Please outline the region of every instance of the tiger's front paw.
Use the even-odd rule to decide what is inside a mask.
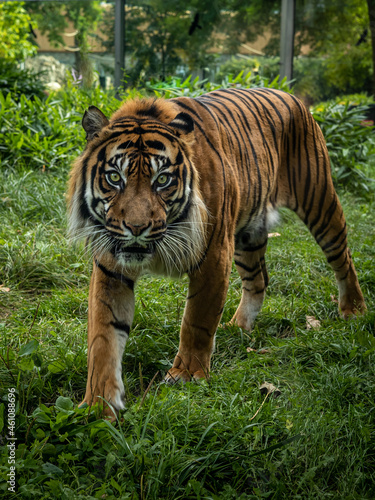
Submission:
[[[178,382],[186,383],[193,380],[206,379],[208,378],[208,373],[207,375],[201,370],[192,373],[187,370],[183,370],[178,368],[171,368],[167,373],[164,379],[165,383],[172,385]]]
[[[98,382],[94,388],[87,387],[85,396],[80,406],[86,403],[87,405],[91,406],[98,404],[102,415],[109,418],[112,421],[116,420],[119,411],[124,409],[125,407],[124,401],[125,397],[124,387],[122,381],[119,383],[116,381],[111,381],[108,379],[100,383]]]
[[[164,379],[165,383],[172,385],[178,382],[186,383],[193,380],[208,379],[209,377],[209,361],[206,359],[208,355],[194,355],[192,354],[183,358],[179,355],[177,355],[174,361],[173,366],[167,373]]]

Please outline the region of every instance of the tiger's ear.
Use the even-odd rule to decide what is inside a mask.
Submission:
[[[181,111],[168,125],[176,130],[177,135],[183,136],[187,139],[188,143],[194,140],[193,130],[194,132],[194,122],[190,115]]]
[[[84,114],[82,121],[82,125],[86,133],[86,140],[90,142],[93,138],[97,137],[102,128],[109,124],[109,120],[107,118],[98,108],[94,106],[90,106],[88,110]]]

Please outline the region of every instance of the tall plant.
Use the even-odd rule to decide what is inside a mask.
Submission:
[[[32,55],[37,51],[35,44],[33,44],[30,38],[30,26],[31,18],[24,8],[24,2],[5,2],[0,4],[0,57],[4,62],[22,61],[27,57]]]

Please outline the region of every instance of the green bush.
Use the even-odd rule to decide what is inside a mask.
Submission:
[[[335,67],[332,60],[328,61],[322,58],[312,57],[295,57],[293,68],[293,79],[290,83],[293,88],[293,92],[306,102],[314,103],[332,99],[339,94],[369,91],[371,90],[371,71],[365,63],[361,66],[359,61],[350,59],[345,64],[340,60],[341,65],[336,68],[340,77],[333,78]],[[235,75],[242,71],[246,74],[250,71],[270,80],[276,79],[280,71],[280,58],[260,56],[256,58],[232,58],[221,66],[215,77],[215,81],[220,82],[230,75]]]
[[[77,150],[82,150],[84,143],[84,133],[79,124],[86,109],[92,104],[101,108],[108,116],[119,107],[119,102],[115,97],[115,92],[106,92],[97,86],[87,91],[69,82],[67,87],[58,92],[53,92],[48,96],[42,93],[42,97],[34,93],[31,100],[30,93],[18,94],[17,89],[13,88],[8,92],[0,93],[0,161],[9,168],[19,165],[34,169],[52,170],[56,171],[69,168],[73,157],[77,155]],[[136,91],[130,90],[122,97],[140,95]]]
[[[43,98],[45,95],[45,86],[39,78],[40,74],[26,69],[20,69],[13,63],[6,62],[0,59],[0,92],[6,95],[11,94],[13,99],[18,101],[22,94],[30,100],[36,97]]]
[[[184,80],[180,78],[171,77],[163,81],[152,80],[151,82],[146,83],[146,90],[159,97],[169,98],[181,96],[196,97],[205,93],[224,88],[229,88],[233,87],[240,88],[250,88],[263,87],[279,89],[290,93],[290,89],[285,78],[280,83],[278,76],[272,80],[254,73],[241,71],[236,77],[230,74],[224,78],[220,83],[216,83],[205,80],[201,80],[197,76],[193,81],[190,76]]]
[[[35,97],[32,101],[22,94],[18,101],[12,99],[12,94],[8,93],[6,97],[0,93],[0,159],[8,167],[13,167],[19,164],[35,169],[60,169],[62,164],[69,162],[71,152],[76,152],[78,140],[75,124],[79,119],[74,109],[64,109],[52,94],[46,100]]]
[[[326,141],[330,156],[333,178],[335,183],[343,185],[363,194],[373,191],[374,181],[368,175],[370,171],[369,165],[374,165],[375,159],[375,139],[373,126],[363,126],[369,104],[373,104],[373,99],[363,96],[354,96],[354,100],[349,97],[317,105],[312,110],[313,117],[319,123]]]
[[[24,60],[37,52],[37,46],[30,40],[30,29],[31,17],[24,8],[24,2],[13,1],[9,2],[4,2],[0,3],[0,58],[9,62],[18,62]]]

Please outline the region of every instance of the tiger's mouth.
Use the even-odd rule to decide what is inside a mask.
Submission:
[[[135,243],[126,246],[122,243],[118,243],[116,244],[113,252],[116,258],[129,264],[141,264],[150,261],[154,255],[156,250],[156,245],[152,241],[146,245],[142,245]]]
[[[153,254],[155,251],[155,247],[154,243],[151,243],[146,246],[142,246],[138,244],[133,244],[129,246],[122,246],[120,250],[121,253],[140,254]]]

